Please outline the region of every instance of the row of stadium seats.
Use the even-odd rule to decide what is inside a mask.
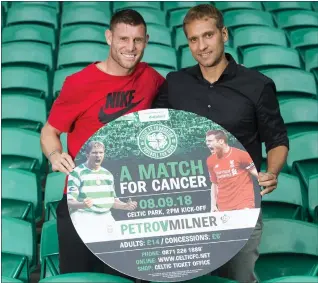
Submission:
[[[256,272],[257,276],[261,282],[284,276],[318,276],[318,251],[317,244],[318,240],[317,225],[296,220],[278,219],[268,219],[264,221],[264,230],[260,247],[260,257],[256,264]],[[32,225],[28,222],[23,220],[7,217],[2,217],[3,232],[2,239],[2,276],[17,278],[27,282],[31,271],[35,268],[38,257],[32,237],[33,233]],[[39,259],[41,263],[41,279],[47,278],[42,282],[54,282],[54,277],[59,275],[59,253],[56,224],[56,220],[51,220],[44,223],[41,237]],[[124,279],[118,279],[118,281],[106,281],[109,282],[131,282]],[[197,278],[194,282],[206,282]]]
[[[2,44],[2,66],[8,66],[13,65],[30,66],[51,72],[55,69],[62,69],[74,66],[84,66],[94,61],[104,60],[107,56],[109,50],[109,46],[100,42],[87,42],[82,38],[83,41],[77,41],[64,45],[60,46],[57,56],[57,61],[55,67],[55,55],[49,46],[42,43],[26,41],[15,41]],[[317,56],[318,47],[308,48],[301,57],[296,49],[277,45],[259,45],[259,43],[252,45],[240,52],[234,48],[226,46],[226,51],[231,54],[237,61],[241,61],[248,68],[260,69],[277,68],[282,67],[300,69],[304,68],[308,72],[318,70]],[[171,47],[164,45],[154,43],[148,45],[145,50],[143,61],[147,62],[154,67],[161,67],[173,70],[180,68],[188,67],[196,64],[188,47],[183,47],[181,50],[180,58],[177,58],[178,53]],[[238,59],[241,53],[242,59]],[[161,37],[162,36],[159,32],[157,35]],[[276,57],[280,58],[279,62]],[[316,31],[318,36],[318,28]]]
[[[144,16],[146,23],[154,23],[168,26],[174,28],[182,25],[182,21],[187,10],[197,4],[202,3],[214,3],[207,1],[193,1],[189,2],[163,2],[163,9],[161,10],[160,2],[114,2],[112,9],[110,2],[64,2],[61,13],[57,2],[53,2],[49,4],[45,2],[30,2],[26,5],[22,2],[16,2],[8,9],[8,5],[4,8],[7,14],[5,24],[10,25],[31,22],[35,22],[52,27],[56,30],[60,27],[59,22],[59,17],[61,17],[61,27],[82,23],[92,23],[103,26],[108,24],[112,13],[125,8],[132,8],[140,12]],[[282,2],[272,5],[267,2],[239,2],[236,4],[217,2],[215,4],[224,14],[224,19],[225,23],[231,30],[243,25],[254,25],[277,26],[289,31],[300,27],[317,26],[317,17],[311,2],[305,2],[302,4],[296,2],[292,2],[287,5]],[[263,4],[266,11],[262,10]]]

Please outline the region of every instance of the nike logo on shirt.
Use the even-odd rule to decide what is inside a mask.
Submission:
[[[135,90],[129,90],[127,91],[119,92],[115,92],[107,94],[105,106],[100,109],[98,116],[99,121],[104,124],[108,123],[124,115],[139,104],[143,99],[133,103],[132,101],[134,97]],[[118,111],[107,114],[105,112],[106,109],[118,108],[119,107],[126,107]]]

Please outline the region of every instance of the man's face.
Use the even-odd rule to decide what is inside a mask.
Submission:
[[[186,30],[188,41],[189,47],[194,58],[201,66],[206,67],[211,67],[217,65],[220,61],[224,52],[224,44],[228,39],[228,33],[225,27],[221,30],[217,28],[216,24],[216,20],[212,18],[207,17],[202,19],[193,21],[186,25]]]
[[[94,145],[90,153],[87,156],[88,163],[91,168],[93,168],[98,169],[101,165],[103,161],[104,157],[104,148],[100,145]]]
[[[206,136],[206,144],[209,149],[213,155],[215,153],[219,155],[223,154],[222,153],[223,147],[223,140],[217,140],[215,136],[216,135],[208,135],[210,136]]]
[[[148,40],[148,35],[146,35],[145,28],[143,25],[133,26],[124,23],[120,23],[115,25],[112,31],[108,30],[106,32],[106,37],[108,45],[110,45],[110,55],[114,61],[118,63],[122,68],[130,70],[134,68],[141,60]]]

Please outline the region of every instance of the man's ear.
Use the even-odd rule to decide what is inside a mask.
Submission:
[[[222,32],[221,30],[223,41],[224,43],[228,41],[229,37],[228,34],[228,30],[225,26],[222,28]]]
[[[108,29],[105,31],[105,36],[107,44],[110,46],[112,42],[112,31]]]

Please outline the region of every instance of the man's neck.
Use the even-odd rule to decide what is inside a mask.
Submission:
[[[92,165],[87,162],[85,162],[85,165],[88,169],[96,171],[97,170],[101,167],[100,166],[96,166],[98,167]]]
[[[102,61],[97,64],[97,68],[101,70],[103,72],[110,75],[117,76],[126,76],[131,74],[134,70],[135,69],[126,69],[122,67],[115,61],[110,57],[109,57],[104,61]]]
[[[230,150],[230,146],[228,145],[226,145],[223,150],[223,154],[227,154]]]
[[[200,65],[200,68],[203,76],[205,80],[209,81],[211,83],[218,81],[218,80],[224,71],[228,64],[228,60],[226,58],[224,52],[221,59],[215,66],[207,67],[205,67]]]

